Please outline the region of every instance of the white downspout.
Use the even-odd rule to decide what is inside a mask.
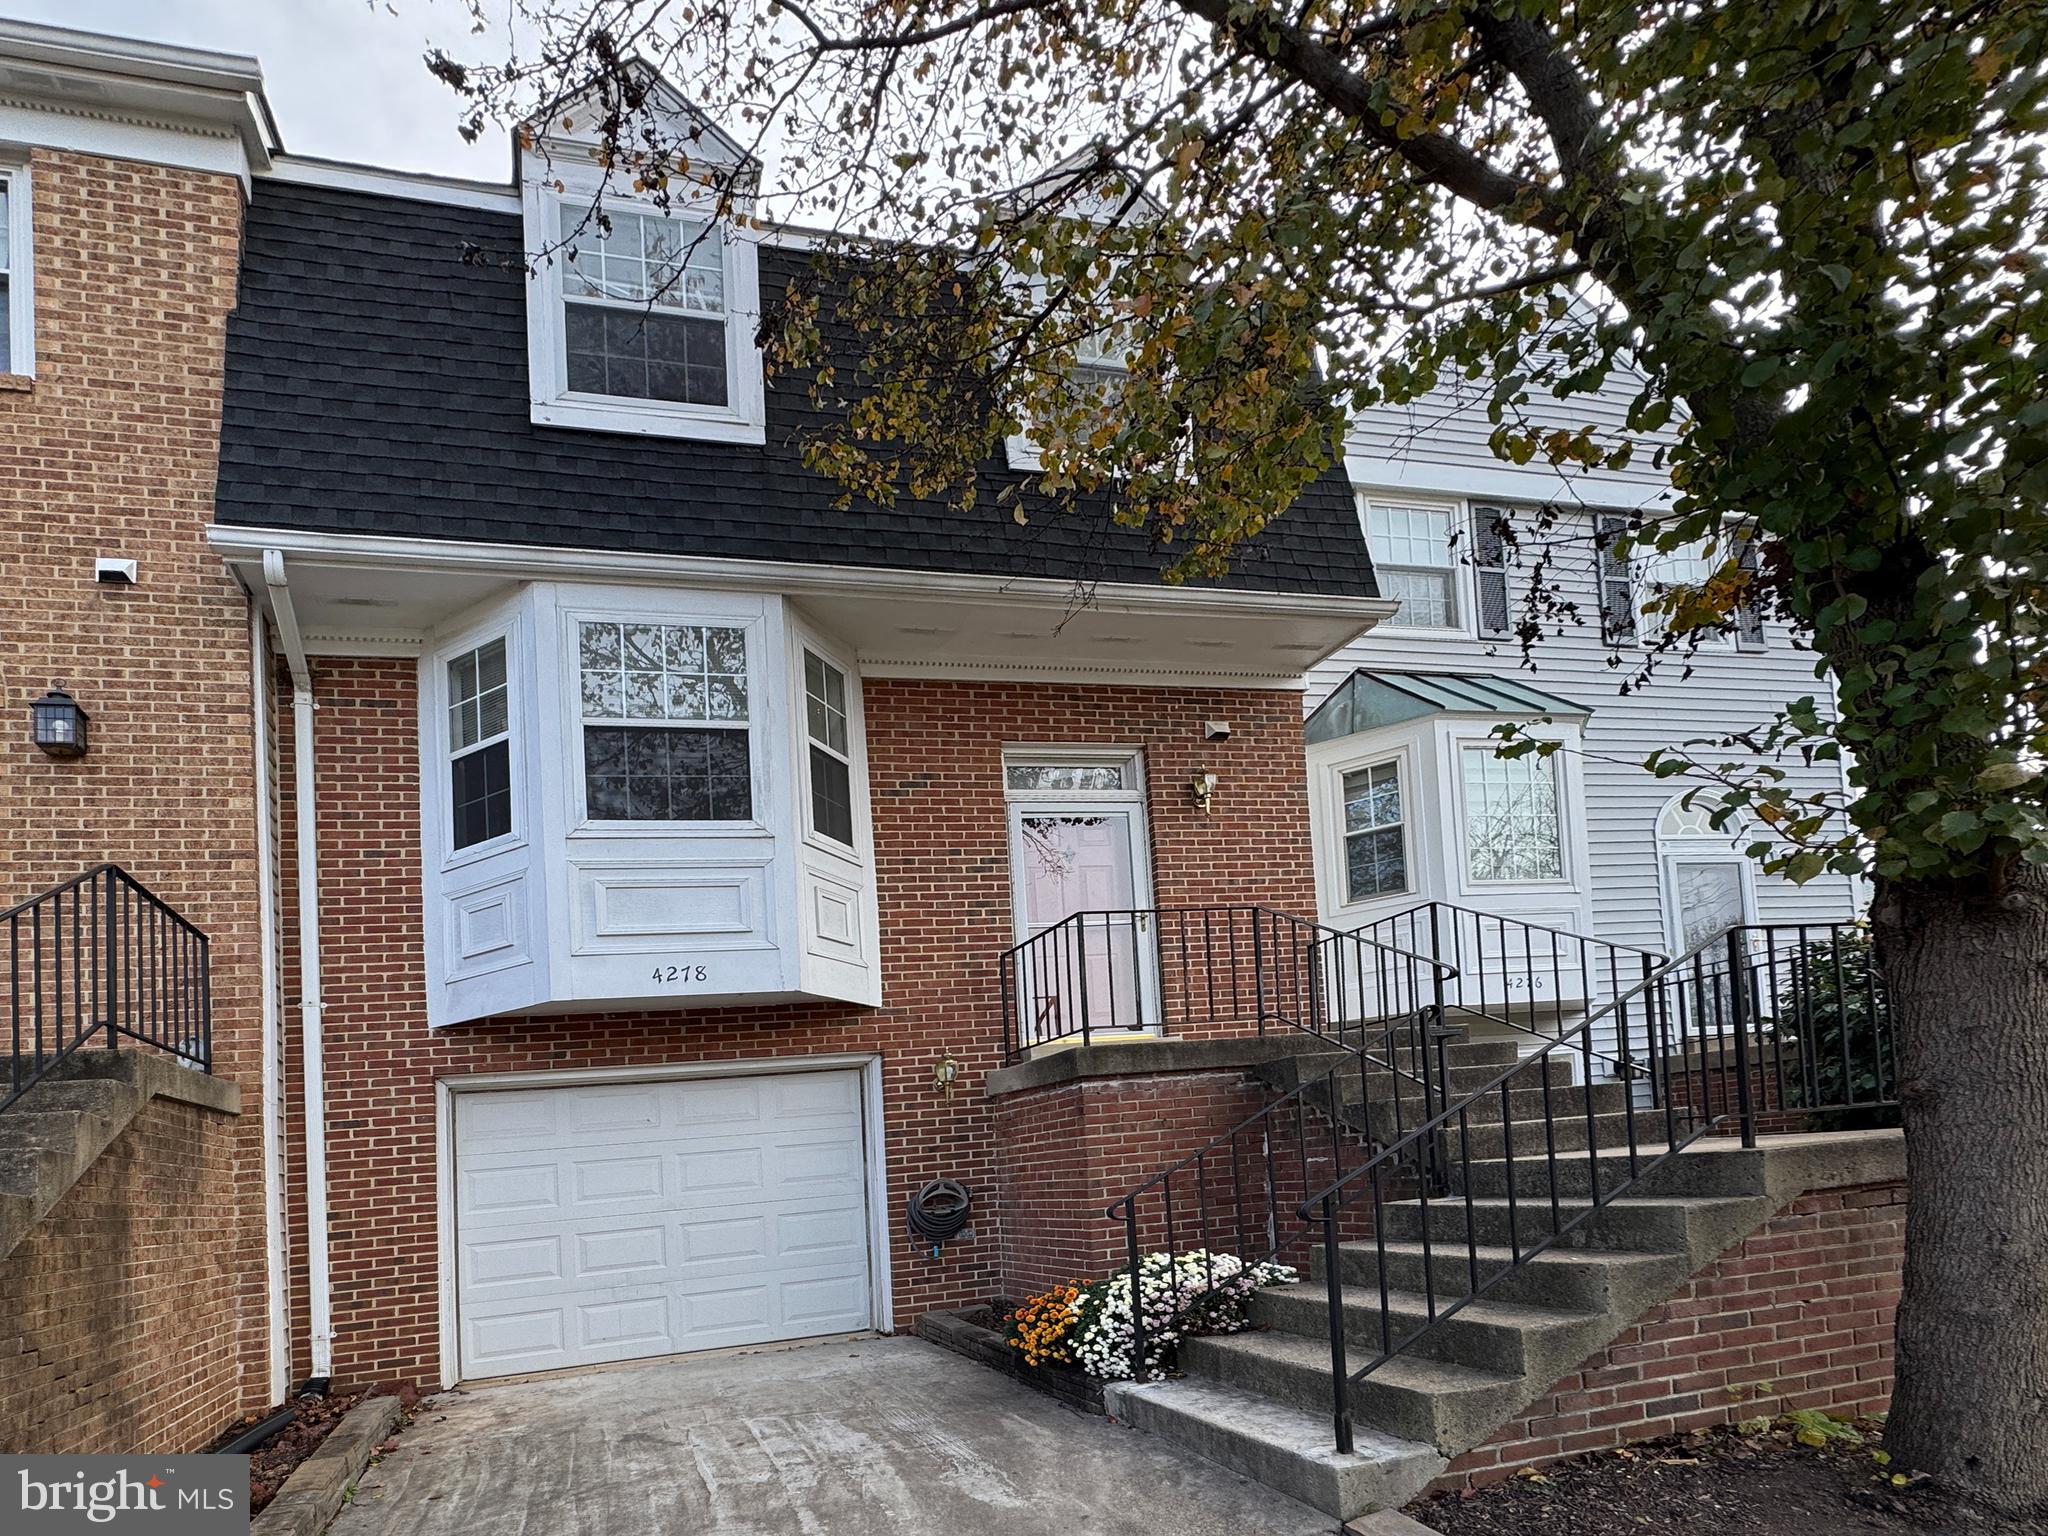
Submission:
[[[261,1123],[264,1223],[266,1241],[268,1401],[281,1403],[290,1392],[289,1287],[283,1130],[283,1074],[273,836],[269,714],[270,698],[267,634],[261,604],[252,603],[250,622],[253,723],[257,815],[256,828],[259,904],[259,945],[261,980]]]
[[[265,550],[264,572],[293,682],[296,859],[307,1196],[308,1271],[312,1377],[324,1381],[332,1377],[332,1309],[328,1228],[329,1214],[325,1126],[314,748],[314,692],[281,551]]]

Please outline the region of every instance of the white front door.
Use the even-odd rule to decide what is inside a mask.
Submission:
[[[856,1069],[457,1093],[454,1100],[456,1302],[460,1376],[474,1379],[703,1349],[857,1331],[874,1326],[862,1074]]]
[[[1017,940],[1038,939],[1020,957],[1017,979],[1023,1044],[1081,1033],[1084,1023],[1090,1033],[1155,1027],[1151,898],[1144,855],[1145,829],[1142,803],[1030,802],[1011,806],[1011,857]]]

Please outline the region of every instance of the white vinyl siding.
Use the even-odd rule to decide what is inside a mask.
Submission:
[[[1579,875],[1588,884],[1595,935],[1663,951],[1667,947],[1656,828],[1659,814],[1680,784],[1656,779],[1638,766],[1652,751],[1695,738],[1718,738],[1765,721],[1778,704],[1826,689],[1813,675],[1812,653],[1794,647],[1784,626],[1767,624],[1768,646],[1759,653],[1722,646],[1703,649],[1691,662],[1692,676],[1681,681],[1676,657],[1659,665],[1649,685],[1624,695],[1618,690],[1633,672],[1608,666],[1609,649],[1600,637],[1593,564],[1589,558],[1558,558],[1551,565],[1551,580],[1562,584],[1588,622],[1537,642],[1534,673],[1522,669],[1519,648],[1468,636],[1406,632],[1383,624],[1312,670],[1304,704],[1312,711],[1350,671],[1361,666],[1418,671],[1461,671],[1518,678],[1589,707],[1581,771],[1587,825],[1568,852],[1585,860]],[[1802,886],[1759,873],[1753,882],[1759,922],[1827,921],[1848,918],[1856,908],[1856,887],[1848,878],[1829,874]],[[1836,764],[1780,761],[1798,791],[1840,790],[1842,780]],[[1590,544],[1591,528],[1562,526],[1555,536]],[[1353,479],[1368,484],[1371,466],[1352,460]]]

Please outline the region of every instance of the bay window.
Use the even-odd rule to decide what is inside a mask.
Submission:
[[[457,852],[505,836],[513,829],[506,643],[502,636],[446,661],[451,845]]]
[[[1345,772],[1342,777],[1345,881],[1348,899],[1354,902],[1409,890],[1405,819],[1398,760],[1389,760]]]
[[[855,844],[845,675],[840,669],[809,651],[804,652],[811,823],[813,832],[849,848]]]
[[[585,621],[577,625],[586,812],[592,821],[746,822],[753,816],[746,633],[743,629],[710,625]]]
[[[1469,745],[1461,748],[1468,878],[1474,882],[1561,881],[1565,876],[1558,781],[1555,761],[1534,753],[1514,758],[1500,757],[1491,745]]]

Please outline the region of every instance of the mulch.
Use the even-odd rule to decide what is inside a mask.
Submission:
[[[1776,1536],[2048,1536],[2048,1523],[2004,1520],[1974,1511],[1926,1479],[1908,1476],[1881,1460],[1881,1425],[1866,1420],[1851,1427],[1861,1443],[1844,1434],[1819,1447],[1799,1442],[1796,1427],[1780,1420],[1768,1429],[1719,1428],[1588,1455],[1522,1473],[1486,1489],[1434,1495],[1411,1503],[1406,1513],[1448,1536]]]
[[[291,1400],[299,1409],[297,1417],[250,1453],[251,1515],[260,1513],[276,1495],[292,1472],[313,1454],[350,1409],[371,1395],[397,1395],[409,1413],[420,1397],[412,1387],[394,1385],[334,1393],[326,1397],[302,1397]],[[222,1433],[210,1450],[231,1442],[235,1436],[288,1405],[282,1403],[247,1415]]]

